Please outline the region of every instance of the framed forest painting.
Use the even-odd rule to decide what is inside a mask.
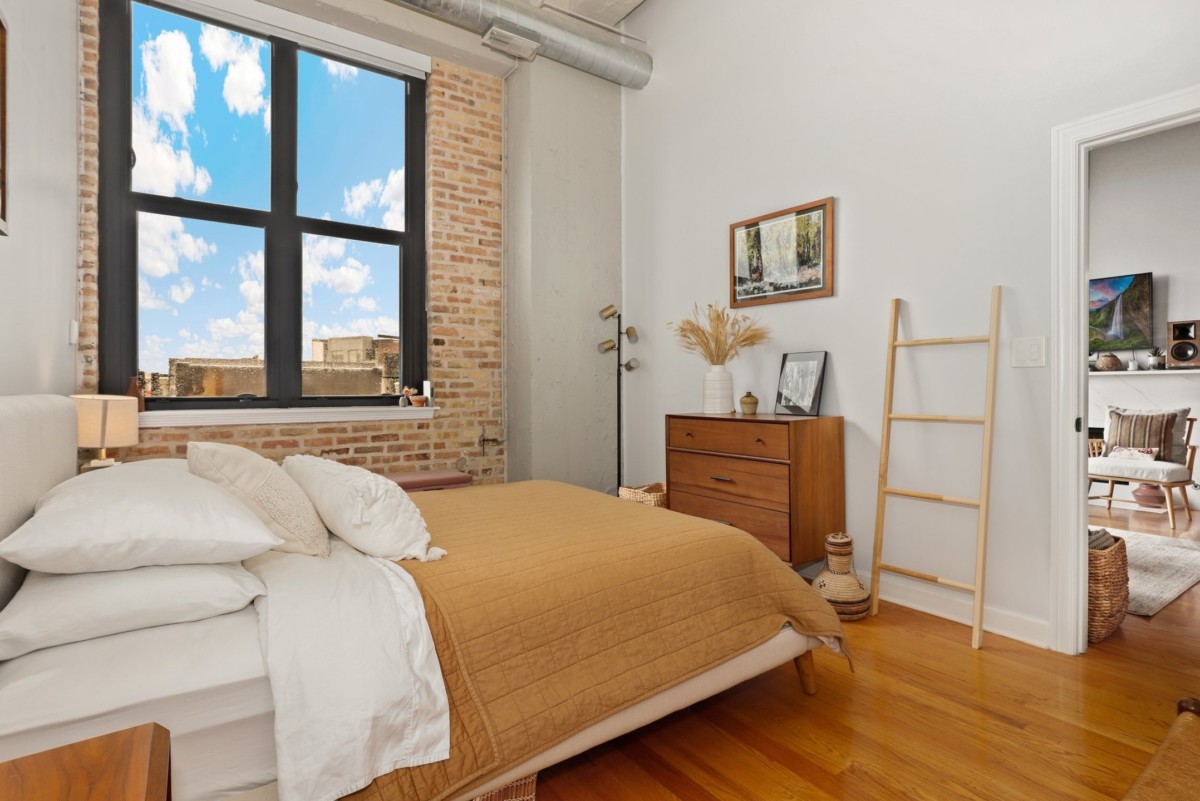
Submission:
[[[829,296],[833,294],[834,269],[833,248],[833,198],[829,197],[730,225],[730,306],[739,307]]]

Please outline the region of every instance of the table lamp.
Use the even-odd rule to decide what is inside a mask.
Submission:
[[[128,446],[138,444],[138,420],[137,399],[130,396],[87,394],[71,395],[77,409],[77,443],[79,448],[98,448],[98,458],[89,463],[90,468],[107,467],[116,464],[115,460],[107,457],[106,448]]]

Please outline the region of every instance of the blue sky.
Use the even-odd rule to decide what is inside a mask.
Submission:
[[[132,176],[135,190],[266,210],[270,199],[270,48],[267,42],[136,3],[133,7],[133,144],[138,160]],[[263,232],[259,229],[142,213],[139,217],[139,369],[166,372],[170,356],[233,358],[263,355]],[[402,231],[404,207],[404,82],[310,53],[301,53],[299,67],[299,214]],[[304,357],[311,356],[311,339],[347,335],[399,334],[399,249],[391,246],[304,235]]]

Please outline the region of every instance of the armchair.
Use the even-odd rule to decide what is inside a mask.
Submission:
[[[1173,490],[1178,489],[1187,519],[1192,519],[1187,490],[1192,483],[1192,476],[1197,446],[1190,443],[1196,418],[1188,416],[1183,441],[1186,457],[1183,463],[1156,458],[1152,460],[1127,459],[1101,455],[1091,455],[1088,460],[1089,491],[1092,482],[1100,481],[1107,482],[1107,494],[1088,497],[1107,501],[1106,506],[1110,511],[1113,501],[1131,503],[1135,501],[1113,497],[1115,482],[1142,483],[1160,487],[1166,495],[1166,506],[1171,530],[1176,529],[1175,500]],[[1094,444],[1089,442],[1089,453],[1094,454],[1097,450]],[[1102,453],[1110,451],[1107,447]]]

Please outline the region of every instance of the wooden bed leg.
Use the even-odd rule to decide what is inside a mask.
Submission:
[[[804,693],[808,695],[816,695],[816,681],[815,666],[813,653],[811,649],[793,660],[798,673]]]

